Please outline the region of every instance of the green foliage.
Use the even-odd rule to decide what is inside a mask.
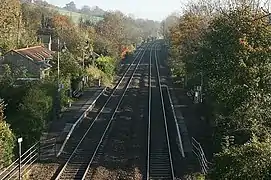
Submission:
[[[60,94],[61,100],[61,108],[67,107],[70,101],[71,102],[72,100],[69,93],[71,86],[71,82],[72,82],[70,78],[68,77],[62,77],[60,80],[61,84],[63,85],[63,89],[61,89],[61,96]],[[75,81],[78,79],[72,79]]]
[[[20,24],[21,19],[20,4],[18,0],[2,0],[0,4],[1,13],[0,20],[0,48],[1,48],[5,51],[6,51],[17,46],[17,44],[20,33],[18,24]]]
[[[206,97],[205,103],[210,107],[209,112],[212,116],[209,117],[214,129],[214,145],[213,149],[218,152],[214,160],[214,165],[210,175],[210,179],[270,179],[270,163],[266,160],[271,158],[270,150],[268,146],[271,129],[270,119],[271,115],[270,105],[271,105],[270,87],[271,71],[271,55],[270,51],[271,43],[271,28],[267,24],[267,19],[263,19],[255,21],[255,17],[261,17],[263,14],[258,14],[250,7],[243,7],[229,10],[215,16],[207,21],[204,16],[188,13],[181,17],[178,25],[172,28],[170,36],[171,42],[171,65],[175,75],[185,72],[192,87],[200,83],[200,74],[203,73],[204,90]],[[230,137],[234,135],[234,141],[231,141],[225,137]],[[253,135],[257,137],[257,141],[253,139]],[[245,144],[250,140],[250,144]]]
[[[209,174],[209,178],[214,179],[221,179],[242,180],[256,179],[259,180],[266,180],[271,178],[271,163],[270,159],[271,155],[271,150],[270,141],[264,142],[260,142],[256,139],[252,139],[252,141],[244,145],[240,146],[234,146],[229,148],[229,149],[217,154],[214,159],[215,165]]]
[[[21,5],[22,19],[23,27],[20,28],[24,31],[23,32],[21,37],[20,39],[22,48],[23,47],[27,45],[30,46],[36,45],[38,44],[37,39],[37,31],[40,29],[41,25],[45,26],[44,22],[46,18],[53,16],[54,13],[50,11],[46,8],[43,6],[38,6],[34,4],[30,3],[22,3]]]
[[[60,53],[60,58],[59,62],[60,70],[60,75],[61,77],[65,77],[74,78],[75,79],[79,77],[83,74],[83,72],[82,68],[76,60],[72,53],[68,52],[62,52],[64,53]],[[56,53],[51,63],[53,67],[52,68],[52,73],[56,74],[57,72],[57,55]]]
[[[188,180],[205,180],[206,178],[206,176],[200,173],[191,173],[193,174],[184,175],[183,179]]]
[[[79,24],[80,22],[80,18],[83,18],[84,21],[89,21],[94,24],[98,23],[99,21],[103,20],[103,17],[94,16],[90,15],[88,15],[81,13],[69,11],[64,9],[56,8],[49,8],[56,11],[59,13],[59,14],[67,16],[71,16],[71,18],[73,22],[74,23]]]
[[[86,69],[86,73],[89,78],[89,85],[97,85],[97,83],[100,79],[101,81],[101,85],[109,87],[112,85],[112,78],[113,77],[109,76],[102,71],[96,67],[91,66]]]
[[[13,133],[10,128],[10,126],[4,119],[4,102],[1,98],[0,100],[0,169],[8,165],[12,162],[13,158],[13,149],[15,145],[15,137]]]
[[[31,145],[37,141],[38,140],[39,140],[41,134],[45,127],[47,121],[50,116],[49,116],[52,109],[52,97],[47,95],[45,91],[41,89],[38,85],[33,85],[35,86],[31,86],[23,97],[21,103],[19,104],[17,112],[12,117],[11,115],[9,119],[7,119],[13,123],[11,123],[15,132],[16,132],[16,135],[22,136],[24,139],[24,143],[27,145]]]
[[[20,86],[14,86],[15,80],[14,75],[6,65],[6,70],[3,75],[0,79],[0,85],[1,89],[0,94],[5,100],[8,106],[7,105],[6,113],[7,117],[6,121],[10,124],[16,136],[23,136],[24,138],[25,148],[38,140],[41,133],[44,128],[46,123],[50,117],[52,108],[52,98],[55,93],[55,85],[50,81],[45,80],[40,82],[26,82]]]
[[[204,23],[205,19],[201,17],[196,16],[192,14],[186,14],[179,19],[178,25],[174,26],[170,29],[170,34],[169,36],[171,41],[170,58],[170,66],[172,69],[173,76],[182,77],[186,75],[190,82],[197,83],[196,79],[199,79],[199,70],[195,59],[197,52],[198,54],[199,46],[201,43],[204,30],[206,28]]]
[[[98,68],[99,69],[109,76],[113,76],[114,74],[115,66],[116,62],[115,61],[112,57],[106,56],[102,56],[100,57],[96,60],[96,64]]]
[[[268,94],[270,90],[268,83],[270,77],[270,52],[269,48],[271,44],[269,40],[271,37],[271,32],[264,22],[252,22],[252,13],[249,8],[241,11],[237,10],[231,12],[226,16],[220,16],[214,20],[210,26],[210,30],[207,34],[196,60],[199,69],[203,71],[206,83],[206,93],[210,100],[215,100],[214,109],[220,116],[226,116],[228,125],[226,131],[248,128],[254,131],[257,129],[261,131],[265,128],[258,128],[255,126],[266,126],[266,123],[269,122],[269,116],[264,117],[264,115],[270,115],[270,110],[267,108],[271,102]],[[253,110],[253,105],[256,110]]]

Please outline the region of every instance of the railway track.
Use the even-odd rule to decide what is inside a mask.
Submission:
[[[135,153],[138,149],[139,144],[133,143],[137,134],[134,131],[133,127],[138,119],[139,119],[138,115],[135,111],[139,111],[139,107],[135,107],[139,102],[140,90],[144,89],[144,77],[148,76],[148,68],[143,64],[139,63],[133,73],[132,77],[129,82],[126,90],[125,95],[117,108],[118,113],[113,117],[112,115],[112,122],[111,126],[105,136],[97,150],[97,154],[90,163],[84,179],[94,179],[94,180],[103,178],[104,179],[133,179],[142,175],[138,167],[133,167],[139,157]],[[108,173],[102,173],[102,172],[112,168],[115,170],[109,170]],[[140,60],[144,61],[145,57]],[[139,85],[141,82],[143,84]]]
[[[154,51],[154,58],[151,54],[149,65],[149,99],[148,97],[149,105],[148,132],[147,165],[147,180],[162,179],[170,180],[175,178],[174,173],[173,164],[170,145],[169,134],[167,124],[167,120],[165,112],[165,107],[164,103],[159,70],[157,59],[157,50],[156,52],[157,44]],[[155,87],[151,87],[153,86],[153,80],[155,80]]]
[[[105,103],[93,119],[91,123],[88,127],[83,136],[78,143],[75,143],[71,146],[76,146],[69,157],[64,165],[61,169],[56,179],[84,179],[87,175],[88,170],[94,159],[94,158],[98,152],[98,150],[104,140],[106,141],[105,135],[109,128],[121,102],[124,96],[131,81],[132,77],[143,57],[147,48],[141,53],[137,54],[133,61],[128,67],[124,74],[116,86],[113,91],[109,96]],[[119,89],[120,86],[123,86],[124,88]],[[136,67],[132,65],[136,63]]]

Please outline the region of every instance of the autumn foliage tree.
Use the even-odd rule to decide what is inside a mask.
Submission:
[[[104,16],[104,20],[100,22],[97,24],[96,31],[101,38],[105,38],[108,40],[109,40],[107,44],[105,44],[107,47],[109,55],[110,55],[117,58],[118,57],[120,57],[121,51],[122,50],[121,47],[125,42],[125,38],[127,35],[125,34],[124,27],[124,16],[123,14],[119,12],[114,12],[116,13],[108,13]]]
[[[214,163],[209,174],[210,179],[269,179],[270,169],[270,163],[262,159],[271,159],[267,145],[269,143],[271,126],[270,123],[271,112],[269,108],[271,104],[270,87],[271,70],[270,65],[271,30],[266,18],[260,18],[264,15],[248,3],[246,7],[242,2],[241,5],[213,13],[193,13],[193,11],[189,11],[181,17],[178,25],[172,28],[170,36],[171,40],[171,56],[173,57],[171,61],[174,75],[181,71],[181,74],[187,76],[190,84],[189,88],[200,84],[201,74],[203,77],[203,87],[205,95],[205,102],[211,115],[209,118],[214,131],[213,148],[217,153],[214,158]],[[229,136],[234,138],[233,143],[228,143],[226,140]],[[206,14],[210,15],[206,20]],[[258,160],[256,164],[253,163]]]
[[[236,10],[230,12],[226,15],[217,17],[211,24],[209,32],[206,35],[200,51],[196,59],[198,69],[204,73],[205,81],[207,82],[205,87],[207,95],[210,101],[214,102],[213,109],[218,118],[215,123],[228,128],[224,130],[228,133],[236,132],[240,130],[246,130],[257,134],[261,137],[270,131],[268,126],[270,112],[268,107],[271,99],[269,94],[270,90],[269,84],[271,76],[270,75],[270,42],[271,34],[270,27],[266,26],[267,20],[254,21],[254,12],[249,8],[246,9]],[[252,109],[257,109],[256,111]]]
[[[170,61],[172,69],[173,74],[180,77],[187,75],[189,79],[197,78],[197,74],[199,73],[196,68],[194,60],[199,49],[199,46],[203,37],[204,32],[207,27],[205,23],[207,21],[203,18],[189,13],[183,16],[179,19],[179,23],[175,26],[171,27],[169,36],[171,43],[172,48],[170,50]]]
[[[0,4],[1,13],[0,20],[0,46],[4,51],[17,46],[19,38],[20,33],[19,28],[20,30],[21,20],[21,11],[20,2],[17,0],[2,0]]]

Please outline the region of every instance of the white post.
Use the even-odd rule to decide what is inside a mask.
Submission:
[[[57,78],[58,84],[58,89],[59,87],[59,83],[60,79],[59,81],[60,71],[60,41],[58,37],[58,43],[57,58],[57,76],[58,80]]]
[[[22,138],[18,138],[19,152],[19,180],[21,180],[21,144],[23,140]]]

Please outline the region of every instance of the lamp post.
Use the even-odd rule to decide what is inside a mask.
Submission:
[[[59,92],[59,88],[60,78],[59,80],[60,74],[60,41],[58,37],[58,41],[57,54],[57,78],[58,90]]]
[[[201,73],[201,83],[200,88],[201,86],[200,91],[200,101],[202,104],[203,100],[202,97],[203,99],[203,94],[202,96],[203,92],[203,74],[201,71],[200,75]]]
[[[84,52],[89,50],[89,41],[88,40],[84,43],[86,43],[82,50],[83,52],[83,57],[82,55],[83,60],[82,58],[83,62],[82,61],[83,65],[82,63],[83,72],[85,69],[85,55],[89,56],[88,55],[88,52],[87,54]],[[82,91],[84,91],[86,81],[86,77],[84,73],[83,74],[82,83],[83,81]]]
[[[58,102],[57,107],[57,118],[59,118],[60,108],[61,110],[60,96],[60,92],[62,88],[62,86],[60,80],[60,52],[65,52],[67,48],[66,49],[66,45],[64,41],[62,48],[60,48],[60,41],[58,37],[57,57],[57,104]]]
[[[19,180],[21,179],[21,144],[23,140],[23,138],[21,137],[19,138],[18,138],[19,152]]]

